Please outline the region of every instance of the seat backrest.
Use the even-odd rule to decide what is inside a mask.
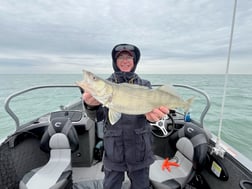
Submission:
[[[185,138],[187,137],[183,137],[181,138],[177,141],[176,146],[177,150],[182,154],[190,161],[192,162],[193,161],[194,151],[193,146],[189,139]]]
[[[173,166],[172,163],[168,170],[161,170],[165,162],[163,158],[158,158],[150,167],[150,179],[152,183],[155,188],[167,188],[171,189],[184,188],[187,183],[191,180],[193,176],[196,171],[200,171],[204,166],[206,158],[208,146],[208,140],[207,136],[204,131],[204,130],[191,123],[187,123],[184,127],[179,130],[169,137],[169,141],[176,151],[175,156],[168,161],[172,162],[170,163],[175,162],[179,164],[179,166]]]
[[[56,133],[62,133],[66,135],[68,139],[71,149],[72,152],[76,151],[78,149],[79,145],[79,141],[77,133],[70,119],[65,117],[60,117],[52,119],[47,129],[44,133],[41,139],[40,146],[43,151],[47,152],[51,151],[50,150],[49,142],[51,137]]]
[[[46,165],[35,169],[26,174],[20,182],[20,189],[39,189],[52,188],[56,189],[63,188],[67,185],[71,185],[72,181],[71,150],[74,151],[78,148],[78,135],[69,118],[56,118],[51,120],[50,124],[42,137],[40,145],[41,145],[41,149],[47,152],[50,152],[50,156],[49,160]]]
[[[63,173],[71,172],[71,151],[69,143],[67,138],[65,134],[60,133],[56,133],[50,138],[50,142],[49,142],[51,150],[50,153],[50,158],[46,165],[33,171],[27,176],[30,179],[23,179],[20,183],[20,189],[45,189],[53,187],[53,188],[58,189],[56,188],[61,188],[63,182],[68,182],[65,178],[65,180],[61,179]]]
[[[194,170],[199,171],[204,167],[206,161],[206,157],[208,148],[208,136],[204,130],[204,129],[201,128],[197,126],[190,122],[187,122],[184,127],[180,129],[170,137],[170,143],[176,145],[180,138],[185,137],[189,139],[193,146],[193,160],[192,158],[193,168]]]
[[[61,133],[57,133],[55,134],[50,138],[49,145],[51,149],[50,153],[51,152],[57,150],[66,150],[64,149],[68,150],[70,149],[70,145],[68,139],[65,134]]]

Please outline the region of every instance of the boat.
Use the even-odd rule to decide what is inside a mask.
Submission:
[[[44,85],[40,86],[36,86],[16,92],[8,97],[5,102],[5,109],[15,122],[16,128],[13,133],[1,142],[0,151],[0,188],[4,189],[43,188],[51,188],[98,189],[102,188],[102,183],[104,174],[102,170],[103,140],[100,123],[93,121],[87,116],[82,99],[82,95],[83,91],[77,85]],[[211,102],[209,96],[202,90],[191,86],[179,84],[172,85],[180,90],[185,90],[188,95],[195,94],[200,100],[201,108],[194,109],[193,113],[200,116],[198,117],[183,113],[181,110],[172,110],[166,117],[155,123],[151,123],[151,127],[153,136],[153,149],[156,159],[150,168],[150,181],[153,189],[170,188],[187,188],[200,189],[198,188],[211,189],[223,188],[235,189],[239,188],[244,189],[252,188],[252,162],[229,145],[220,140],[208,130],[204,122],[205,117],[210,108]],[[77,95],[75,101],[68,104],[62,104],[53,110],[45,113],[37,117],[30,117],[30,121],[20,124],[20,118],[13,109],[15,103],[25,103],[19,107],[25,107],[29,100],[34,100],[34,95],[30,95],[35,91],[39,91],[38,94],[43,95],[49,92],[42,92],[49,89],[60,92],[71,89],[75,91]],[[127,176],[122,186],[124,189],[129,188],[130,182]],[[36,104],[33,104],[34,107],[28,107],[28,110],[36,109]],[[22,97],[20,96],[25,96],[23,100],[14,100]],[[68,96],[67,92],[63,92],[63,97]]]
[[[0,189],[6,189],[96,189],[101,189],[104,176],[102,158],[104,153],[103,144],[102,123],[91,119],[87,116],[82,98],[83,90],[75,85],[45,85],[41,86],[35,86],[22,90],[10,95],[5,102],[5,110],[14,120],[16,127],[13,133],[0,142]],[[164,118],[157,122],[150,124],[153,137],[152,149],[156,158],[154,162],[150,167],[149,179],[151,184],[150,189],[239,189],[247,189],[252,188],[252,161],[240,153],[230,145],[221,140],[220,135],[216,136],[208,130],[204,120],[210,108],[211,102],[207,93],[195,87],[181,84],[175,84],[172,86],[187,91],[180,94],[197,93],[198,102],[202,106],[195,106],[192,117],[189,112],[185,113],[178,109],[171,110]],[[47,108],[53,106],[50,102],[36,103],[32,102],[36,98],[31,93],[35,91],[42,96],[46,96],[53,101],[57,100],[58,107],[48,111]],[[73,92],[65,92],[64,89],[73,89],[77,95],[77,100],[67,104],[62,100],[72,96]],[[232,38],[231,34],[229,53],[224,90],[224,98],[227,80]],[[126,174],[122,189],[130,189],[130,182]],[[13,107],[16,102],[22,113],[18,116]],[[48,93],[47,89],[53,89],[55,93]],[[36,117],[33,113],[43,112]],[[29,110],[22,115],[25,107]],[[223,99],[222,110],[225,103]],[[59,100],[59,96],[64,97]],[[24,98],[19,98],[24,95]]]

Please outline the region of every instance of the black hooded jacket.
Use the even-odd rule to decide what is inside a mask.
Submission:
[[[151,147],[151,134],[149,122],[146,119],[145,115],[132,115],[122,114],[122,117],[113,125],[111,125],[108,119],[108,108],[100,106],[97,112],[97,121],[104,120],[104,155],[103,161],[105,168],[117,171],[133,171],[141,169],[147,167],[154,162],[154,158],[153,153]],[[112,53],[113,67],[115,72],[107,80],[117,83],[128,83],[151,87],[151,85],[149,81],[142,79],[134,72],[137,66],[138,61],[140,58],[140,52],[138,49],[135,54],[136,55],[134,64],[135,66],[131,72],[120,72],[116,65],[116,53],[113,48]]]

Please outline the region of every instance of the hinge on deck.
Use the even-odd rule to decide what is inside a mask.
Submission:
[[[225,152],[226,152],[223,147],[221,147],[218,143],[217,141],[216,144],[213,148],[212,146],[210,153],[211,155],[214,154],[222,158],[224,158]]]

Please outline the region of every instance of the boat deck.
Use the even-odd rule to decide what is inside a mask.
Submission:
[[[96,189],[103,189],[103,183],[104,173],[102,170],[102,162],[98,162],[100,163],[97,163],[91,167],[73,167],[73,189],[85,189],[89,188]],[[123,184],[122,189],[129,189],[130,187],[130,182],[128,178],[126,172],[125,175],[125,180]]]

